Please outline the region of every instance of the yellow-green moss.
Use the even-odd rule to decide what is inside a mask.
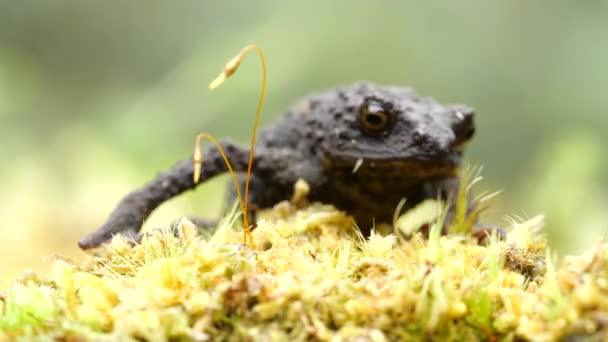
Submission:
[[[352,229],[352,219],[329,206],[299,202],[282,203],[262,215],[254,233],[255,247],[242,245],[242,232],[232,228],[231,216],[210,236],[201,238],[187,219],[180,223],[177,236],[159,231],[150,233],[141,244],[132,247],[118,238],[83,263],[55,260],[55,271],[48,278],[29,274],[16,281],[3,295],[0,323],[0,339],[46,339],[74,337],[104,341],[143,339],[149,341],[184,340],[325,340],[364,337],[370,341],[431,339],[458,340],[551,340],[577,335],[607,338],[608,327],[608,245],[600,244],[582,256],[565,258],[559,266],[553,264],[542,238],[536,232],[543,218],[512,223],[505,241],[492,237],[484,247],[465,234],[470,227],[452,227],[450,235],[440,236],[438,227],[432,228],[428,240],[419,233],[401,232],[417,225],[422,217],[440,217],[442,209],[437,203],[427,202],[396,220],[396,234],[374,234],[365,240]]]

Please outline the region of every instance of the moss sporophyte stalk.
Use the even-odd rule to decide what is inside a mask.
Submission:
[[[228,78],[235,73],[246,54],[251,51],[256,51],[260,59],[262,67],[262,83],[260,96],[254,122],[245,185],[245,197],[241,194],[241,190],[235,173],[222,147],[214,137],[206,133],[201,133],[196,136],[194,153],[193,157],[194,169],[193,179],[195,184],[199,182],[203,160],[202,151],[200,147],[200,138],[206,138],[212,141],[219,150],[233,180],[239,203],[241,207],[244,233],[243,241],[246,245],[249,236],[249,242],[253,244],[250,232],[250,227],[247,214],[248,210],[249,187],[251,176],[251,170],[255,148],[255,142],[260,119],[265,97],[267,81],[267,75],[265,58],[261,49],[255,45],[251,44],[246,46],[232,59],[227,63],[222,73],[214,80],[209,85],[209,89],[212,90],[220,86]]]

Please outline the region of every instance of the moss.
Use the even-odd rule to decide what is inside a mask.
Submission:
[[[54,273],[47,277],[29,273],[18,279],[2,296],[2,311],[0,315],[0,339],[31,339],[140,340],[155,341],[178,340],[277,340],[298,339],[329,340],[336,337],[380,341],[401,339],[490,340],[550,340],[579,336],[605,339],[608,335],[608,244],[600,244],[584,255],[565,258],[559,266],[553,262],[538,229],[542,224],[542,218],[512,222],[503,241],[493,235],[483,247],[469,235],[471,220],[460,216],[448,235],[440,235],[442,213],[444,209],[438,202],[426,202],[402,215],[385,235],[373,233],[366,240],[353,230],[351,218],[330,206],[305,203],[300,195],[295,201],[282,203],[261,214],[254,236],[255,246],[242,245],[242,232],[232,228],[236,215],[230,215],[213,233],[203,237],[188,220],[181,220],[176,234],[160,231],[149,233],[140,244],[132,247],[118,238],[80,263],[57,259]],[[432,222],[428,239],[414,229],[423,221]]]

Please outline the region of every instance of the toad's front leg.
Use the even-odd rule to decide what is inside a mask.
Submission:
[[[82,249],[94,248],[109,240],[116,234],[123,234],[133,237],[137,236],[145,219],[161,204],[171,198],[183,192],[194,188],[199,184],[219,174],[226,172],[227,168],[221,155],[215,146],[208,146],[203,154],[205,158],[202,165],[202,171],[199,183],[194,184],[193,177],[194,169],[192,160],[181,160],[170,169],[160,174],[154,179],[135,191],[129,193],[121,200],[105,222],[96,230],[80,239],[78,246]],[[235,171],[246,171],[249,154],[249,150],[227,141],[220,142]]]

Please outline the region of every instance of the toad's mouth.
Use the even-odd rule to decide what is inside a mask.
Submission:
[[[361,155],[345,152],[335,152],[329,153],[325,149],[322,158],[322,162],[325,167],[336,169],[350,169],[354,173],[361,171],[366,172],[380,172],[399,173],[406,177],[426,178],[435,177],[447,177],[457,175],[462,157],[462,152],[458,151],[452,151],[429,154],[420,154],[413,156]]]

